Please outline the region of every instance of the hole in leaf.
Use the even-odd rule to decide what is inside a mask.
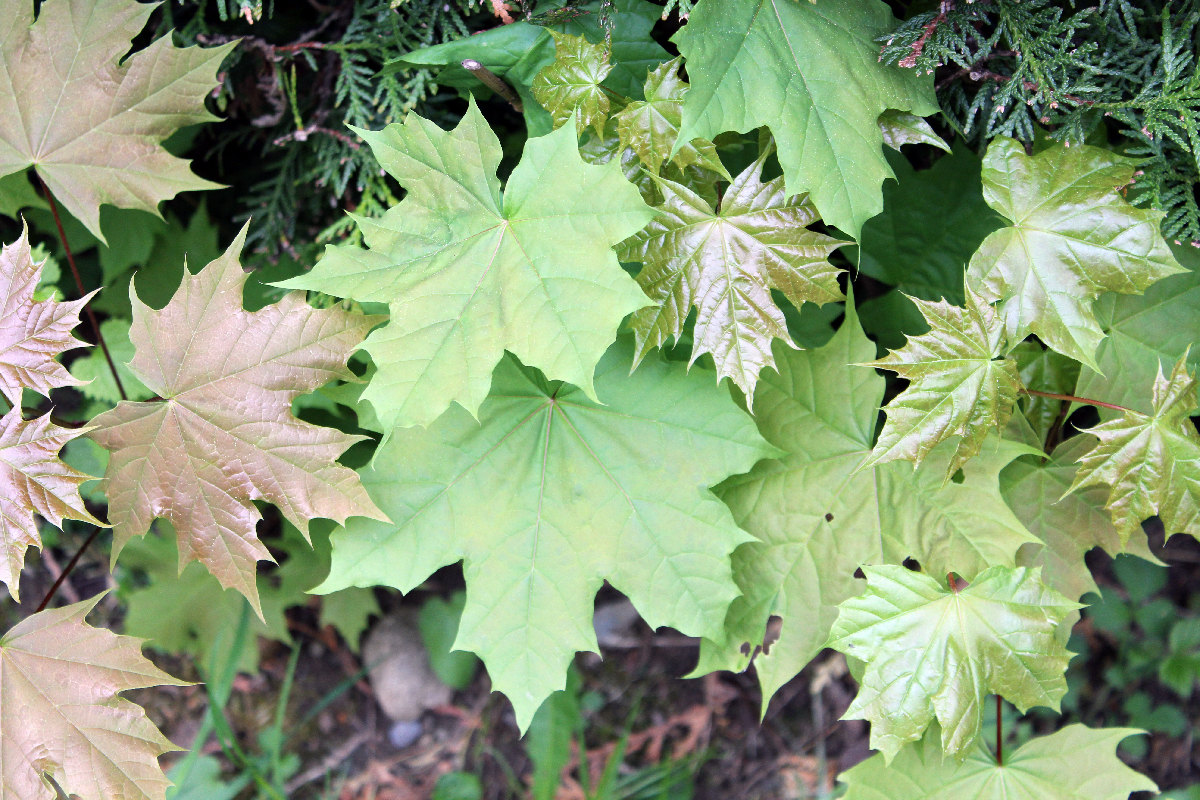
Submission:
[[[826,513],[825,516],[825,520],[828,522],[832,522],[835,516],[831,513]]]
[[[854,577],[858,579],[865,579],[865,574],[861,568],[856,569],[854,573]]]
[[[918,561],[914,559],[910,558],[906,558],[903,562],[903,566],[912,571],[918,572],[923,571]]]
[[[957,484],[962,484],[965,479],[965,475],[960,467],[951,477],[951,481]]]

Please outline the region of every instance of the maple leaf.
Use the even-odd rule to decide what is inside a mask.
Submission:
[[[1106,505],[1123,543],[1139,528],[1142,521],[1156,514],[1162,519],[1168,537],[1180,531],[1200,539],[1200,435],[1189,417],[1198,407],[1196,378],[1188,370],[1186,352],[1176,364],[1169,379],[1165,378],[1160,367],[1153,386],[1153,413],[1148,415],[1128,409],[1121,417],[1085,430],[1099,439],[1096,446],[1079,459],[1080,468],[1071,486],[1072,491],[1089,486],[1106,485],[1109,489]]]
[[[865,467],[901,458],[919,464],[933,448],[950,437],[959,437],[957,448],[947,467],[947,479],[978,451],[988,433],[1002,431],[1014,409],[1021,384],[1016,360],[1003,356],[1004,328],[996,312],[982,297],[968,288],[965,309],[940,301],[913,300],[931,328],[931,333],[910,337],[904,347],[866,365],[890,370],[911,381],[907,389],[885,406],[887,421]]]
[[[1114,293],[1103,295],[1095,304],[1096,316],[1106,335],[1095,356],[1099,372],[1084,366],[1072,394],[1152,414],[1151,398],[1144,388],[1153,383],[1162,362],[1173,363],[1191,346],[1200,342],[1200,255],[1193,246],[1172,247],[1172,252],[1187,272],[1168,277],[1154,284],[1141,295],[1122,295]],[[1191,350],[1189,362],[1193,367],[1200,363],[1200,346]]]
[[[48,773],[67,795],[88,798],[124,798],[128,800],[162,800],[169,782],[158,766],[157,756],[176,749],[154,726],[141,708],[120,697],[118,692],[160,685],[187,686],[161,671],[141,655],[138,640],[86,625],[85,618],[103,595],[85,601],[32,614],[0,637],[0,760],[0,797],[27,800],[55,800],[57,794],[42,777]]]
[[[100,329],[121,380],[121,384],[129,400],[150,400],[155,394],[145,387],[129,369],[128,362],[134,357],[135,351],[129,337],[131,324],[125,319],[111,318],[100,324]],[[117,404],[121,398],[109,364],[102,350],[96,348],[86,355],[71,362],[70,373],[80,384],[80,391],[90,399],[106,403],[111,406]]]
[[[670,162],[682,169],[694,165],[704,167],[730,179],[717,154],[715,145],[706,139],[694,139],[683,144],[672,154],[678,136],[684,100],[689,85],[678,76],[682,58],[678,57],[663,64],[648,74],[644,89],[645,101],[632,101],[616,115],[620,146],[631,148],[652,173],[660,174],[663,163]]]
[[[78,300],[66,302],[36,301],[34,295],[41,279],[43,263],[34,263],[28,237],[28,227],[23,225],[21,237],[0,251],[0,383],[0,391],[12,407],[20,407],[24,387],[47,396],[52,388],[80,385],[83,381],[73,378],[54,357],[65,351],[89,345],[74,338],[71,332],[79,322],[79,312],[95,292]]]
[[[767,124],[775,137],[789,196],[809,192],[822,218],[857,239],[863,223],[882,209],[881,184],[893,175],[881,151],[884,140],[877,119],[889,108],[924,115],[938,113],[931,79],[880,63],[877,38],[890,32],[896,23],[889,7],[877,0],[846,0],[837,4],[798,2],[794,0],[702,0],[673,40],[686,59],[692,86],[685,99],[678,147],[697,138],[710,139],[725,131],[746,132]]]
[[[152,310],[131,295],[134,317],[130,336],[137,352],[129,366],[146,387],[164,399],[160,402],[123,402],[92,420],[91,438],[112,453],[101,486],[109,499],[109,515],[114,527],[113,561],[130,537],[144,535],[156,517],[168,518],[179,533],[179,569],[198,558],[225,587],[240,590],[261,615],[255,578],[257,560],[273,560],[254,532],[260,515],[250,500],[261,499],[276,504],[287,519],[304,531],[309,520],[321,516],[342,522],[348,515],[381,516],[352,471],[335,463],[342,451],[361,438],[298,421],[289,412],[293,399],[336,378],[353,379],[345,360],[381,317],[354,315],[335,308],[319,310],[308,306],[300,293],[287,294],[280,302],[253,313],[242,310],[242,293],[246,277],[237,260],[246,235],[245,227],[223,255],[195,275],[185,271],[180,289],[162,311]]]
[[[864,595],[843,602],[827,646],[867,662],[860,690],[842,719],[868,719],[871,723],[871,748],[881,750],[889,764],[905,743],[918,740],[935,717],[941,726],[943,751],[960,759],[966,756],[980,729],[986,693],[998,693],[1024,711],[1039,704],[1056,709],[1067,688],[1064,672],[1072,655],[1055,637],[1059,625],[1068,614],[1082,607],[1042,583],[1039,569],[992,567],[979,574],[966,589],[947,590],[929,575],[893,565],[863,567],[868,586]]]
[[[678,364],[650,358],[631,375],[630,343],[624,339],[611,349],[597,369],[596,387],[603,406],[574,386],[546,381],[508,355],[495,370],[491,397],[480,407],[478,421],[461,408],[453,408],[426,429],[398,430],[363,474],[364,485],[395,524],[354,519],[334,535],[331,574],[318,593],[354,586],[388,585],[408,593],[440,567],[463,559],[468,596],[454,648],[476,652],[485,662],[494,687],[510,697],[523,730],[545,697],[563,687],[568,664],[577,650],[598,650],[592,623],[595,594],[605,580],[627,594],[651,627],[669,625],[689,635],[718,636],[729,603],[738,593],[730,574],[729,553],[749,537],[735,526],[727,507],[706,488],[776,452],[761,439],[752,420],[708,377]]]
[[[607,48],[603,45],[594,45],[581,36],[551,32],[555,46],[555,61],[541,70],[533,80],[532,91],[538,102],[551,113],[554,127],[558,128],[574,117],[579,133],[591,125],[597,135],[602,136],[611,106],[610,99],[600,85],[612,69]]]
[[[1049,735],[1033,738],[1005,756],[1002,765],[979,739],[961,764],[945,758],[932,736],[901,751],[890,764],[879,754],[841,774],[838,779],[848,785],[844,800],[960,800],[965,797],[982,800],[1127,800],[1132,792],[1158,792],[1154,782],[1127,766],[1116,754],[1117,745],[1128,736],[1146,733],[1134,728],[1091,729],[1076,723]]]
[[[1098,546],[1113,556],[1126,552],[1160,564],[1150,551],[1145,533],[1139,528],[1127,542],[1123,542],[1104,507],[1107,493],[1101,488],[1093,487],[1066,494],[1074,481],[1078,469],[1075,463],[1093,444],[1084,436],[1075,436],[1057,446],[1048,460],[1035,461],[1025,458],[1012,462],[1001,474],[1001,491],[1006,501],[1026,527],[1040,539],[1040,543],[1023,545],[1017,556],[1019,566],[1041,567],[1043,580],[1052,588],[1071,599],[1078,599],[1088,592],[1100,592],[1084,560],[1084,554]]]
[[[213,48],[176,48],[167,35],[122,61],[157,5],[118,0],[96,0],[86,3],[52,0],[42,3],[35,23],[33,5],[22,0],[0,0],[0,15],[8,32],[0,41],[0,177],[33,166],[62,205],[102,241],[98,212],[102,203],[157,213],[157,204],[181,191],[220,188],[193,175],[186,160],[172,156],[158,144],[180,127],[216,119],[204,109],[204,97],[217,83],[217,69],[237,42]]]
[[[0,564],[0,578],[7,586],[12,597],[19,601],[19,580],[27,547],[41,547],[35,513],[61,529],[63,518],[77,519],[99,525],[104,525],[87,511],[79,494],[79,486],[94,477],[67,466],[57,456],[66,443],[90,430],[62,428],[52,423],[49,414],[32,420],[24,420],[17,405],[0,418]]]
[[[843,299],[836,278],[841,271],[827,260],[830,253],[845,243],[806,228],[819,218],[807,196],[787,197],[782,177],[763,183],[760,175],[769,149],[731,182],[716,210],[689,188],[661,178],[657,182],[665,198],[660,216],[618,248],[622,261],[640,261],[645,265],[637,276],[638,283],[655,304],[634,313],[630,323],[637,340],[635,363],[672,336],[678,337],[692,306],[698,307],[691,361],[708,351],[715,359],[718,380],[727,376],[750,395],[762,369],[774,365],[771,349],[772,337],[791,343],[783,313],[771,299],[771,289],[779,289],[797,308],[807,301],[821,304]]]
[[[1018,344],[1010,353],[1017,362],[1021,384],[1024,388],[1053,394],[1065,395],[1071,393],[1077,381],[1081,366],[1078,362],[1028,339]],[[1025,417],[1037,437],[1039,447],[1043,443],[1063,412],[1063,401],[1057,399],[1031,395],[1021,397],[1021,407]]]
[[[1000,136],[990,143],[984,160],[983,187],[986,202],[1011,222],[1010,226],[990,234],[970,261],[966,280],[990,302],[1003,302],[1001,312],[1010,343],[1016,344],[1032,332],[1049,346],[1095,369],[1095,352],[1104,336],[1095,317],[1092,303],[1102,292],[1140,293],[1158,280],[1182,271],[1158,230],[1164,212],[1130,206],[1117,190],[1131,182],[1136,162],[1095,147],[1056,145],[1030,158],[1017,140]]]
[[[602,166],[587,165],[579,155],[575,131],[565,128],[529,141],[502,197],[495,171],[502,154],[500,144],[472,100],[466,115],[452,133],[416,115],[378,132],[360,131],[382,164],[410,193],[379,220],[358,219],[369,250],[348,246],[331,247],[310,273],[277,285],[294,289],[313,289],[341,297],[391,303],[391,324],[367,338],[365,346],[379,369],[363,397],[371,405],[385,429],[432,423],[453,401],[474,413],[487,395],[493,368],[507,349],[551,378],[569,381],[594,397],[592,374],[624,316],[649,303],[635,281],[622,270],[611,247],[641,229],[654,215],[614,161]]]
[[[878,121],[885,144],[898,151],[905,144],[928,144],[948,153],[952,152],[951,148],[936,134],[928,122],[920,116],[903,111],[889,110],[879,116]]]
[[[759,540],[739,547],[733,555],[734,576],[744,596],[733,600],[726,621],[726,641],[703,640],[697,674],[719,669],[744,670],[753,658],[764,704],[824,648],[841,602],[861,592],[862,583],[853,576],[860,565],[900,563],[911,556],[936,575],[951,571],[970,579],[991,565],[1013,566],[1020,547],[1039,543],[1011,511],[999,494],[999,472],[1019,455],[1033,451],[1016,443],[993,439],[963,470],[962,483],[944,482],[942,468],[955,449],[952,441],[937,447],[921,470],[902,460],[859,470],[870,451],[885,383],[876,372],[851,366],[875,354],[875,345],[863,333],[852,304],[848,302],[845,320],[828,344],[816,350],[794,351],[777,341],[777,371],[766,371],[755,390],[756,421],[763,436],[786,455],[760,462],[749,473],[727,480],[715,490],[730,508],[737,524]],[[753,647],[762,644],[770,616],[782,617],[777,639],[766,653],[753,654]]]

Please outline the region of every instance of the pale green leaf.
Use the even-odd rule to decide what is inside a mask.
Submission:
[[[909,337],[906,346],[868,364],[893,371],[910,381],[909,387],[886,406],[887,421],[865,467],[901,458],[919,464],[933,448],[950,437],[959,437],[957,448],[946,469],[947,478],[978,452],[989,433],[998,433],[1004,428],[1015,406],[1020,383],[1016,360],[1003,356],[1004,330],[996,311],[976,293],[968,289],[966,309],[943,302],[914,300],[931,329],[931,333]]]
[[[84,3],[52,0],[43,3],[35,23],[33,5],[22,0],[0,0],[0,177],[35,166],[56,199],[101,240],[99,212],[102,203],[158,213],[157,204],[181,191],[220,188],[192,174],[187,161],[170,155],[159,143],[180,127],[215,119],[204,108],[204,98],[217,83],[217,69],[236,42],[213,48],[176,48],[167,34],[127,58],[132,39],[140,33],[156,6],[127,0],[96,0]]]
[[[706,488],[776,452],[761,439],[752,421],[708,376],[653,358],[630,375],[629,342],[621,342],[601,362],[595,382],[602,406],[576,387],[547,382],[509,356],[496,368],[491,397],[480,407],[478,422],[462,408],[453,408],[426,429],[398,430],[363,474],[364,484],[395,525],[355,519],[333,535],[334,557],[330,578],[318,591],[383,584],[408,593],[440,567],[463,559],[468,596],[455,647],[475,652],[484,660],[494,687],[509,696],[522,729],[548,694],[563,687],[566,669],[576,651],[598,649],[592,624],[594,595],[605,580],[628,595],[650,626],[669,625],[687,634],[720,637],[723,617],[738,591],[731,576],[729,553],[749,537],[735,526],[728,509]]]
[[[634,313],[630,324],[638,338],[635,363],[670,337],[678,337],[693,306],[698,309],[691,360],[710,352],[716,364],[717,378],[729,377],[745,392],[751,395],[761,369],[774,365],[770,342],[777,337],[791,344],[783,313],[774,303],[770,290],[778,289],[797,307],[808,301],[820,304],[843,299],[836,279],[840,271],[828,261],[828,255],[844,243],[806,227],[819,219],[807,196],[787,197],[782,177],[763,183],[761,173],[768,151],[739,175],[727,189],[717,211],[688,188],[662,178],[657,182],[666,199],[659,216],[644,229],[619,247],[621,260],[645,264],[637,276],[638,283],[655,304]]]
[[[935,132],[924,118],[908,112],[889,110],[879,116],[878,122],[886,145],[896,150],[907,144],[927,144],[949,153],[952,149]]]
[[[1128,728],[1091,729],[1075,723],[1052,734],[1031,739],[1011,753],[1005,753],[1003,766],[996,763],[995,755],[979,740],[961,764],[944,757],[936,741],[926,740],[903,749],[889,765],[879,754],[842,774],[839,779],[849,787],[843,800],[1078,800],[1127,800],[1133,791],[1158,792],[1155,783],[1127,766],[1115,753],[1118,744],[1127,737],[1145,732]]]
[[[537,74],[532,83],[532,91],[538,102],[550,112],[554,127],[558,128],[574,117],[579,132],[590,126],[601,137],[611,108],[610,100],[601,84],[612,68],[608,62],[609,53],[605,46],[590,43],[584,37],[551,32],[555,46],[555,60]]]
[[[684,98],[689,86],[678,75],[682,57],[663,64],[648,75],[644,89],[645,100],[631,102],[616,115],[620,146],[631,148],[642,162],[655,174],[659,174],[664,162],[671,162],[681,169],[694,165],[703,167],[729,178],[712,142],[700,138],[683,144],[672,154],[678,136]]]
[[[1001,492],[1020,520],[1042,541],[1022,546],[1016,558],[1020,566],[1041,567],[1043,580],[1052,588],[1071,599],[1078,599],[1088,592],[1100,592],[1084,560],[1084,554],[1098,546],[1114,557],[1125,551],[1152,562],[1160,563],[1151,553],[1144,532],[1137,529],[1127,543],[1123,543],[1105,508],[1106,491],[1093,487],[1066,494],[1077,474],[1076,461],[1093,445],[1088,436],[1076,436],[1057,446],[1048,460],[1022,458],[1009,465],[1001,474]]]
[[[725,131],[748,132],[766,124],[774,134],[789,196],[808,191],[822,218],[857,239],[863,223],[882,209],[881,184],[893,174],[882,152],[884,139],[877,120],[889,108],[926,115],[938,112],[931,79],[880,62],[878,37],[892,31],[896,22],[888,6],[878,0],[843,0],[837,3],[788,0],[701,0],[674,40],[685,57],[692,86],[684,102],[680,142],[701,138],[710,140]]]
[[[499,142],[472,101],[462,122],[451,133],[416,115],[378,132],[361,132],[382,164],[410,193],[380,219],[358,219],[369,250],[347,245],[331,247],[310,273],[280,284],[287,288],[312,289],[361,301],[390,302],[391,323],[368,337],[364,345],[379,369],[364,395],[386,430],[432,422],[454,401],[474,414],[487,395],[494,369],[506,349],[554,379],[569,380],[593,397],[592,372],[626,315],[649,303],[639,287],[621,268],[611,247],[641,229],[654,215],[614,162],[601,166],[587,165],[579,155],[574,130],[564,129],[529,141],[502,197],[495,172],[502,155]]]
[[[49,209],[47,203],[35,190],[33,184],[25,172],[17,172],[0,178],[0,214],[14,219],[18,218],[21,210],[25,208]]]
[[[117,370],[127,399],[138,401],[150,399],[155,395],[141,383],[128,366],[135,353],[134,347],[129,337],[130,321],[111,317],[100,324],[100,329]],[[71,362],[70,373],[76,380],[84,382],[78,389],[88,398],[115,406],[121,399],[108,362],[101,348],[95,347],[85,356]]]
[[[1100,345],[1096,359],[1100,372],[1084,367],[1073,394],[1133,409],[1148,414],[1152,413],[1151,399],[1145,388],[1153,383],[1162,363],[1170,366],[1191,346],[1189,362],[1193,367],[1200,365],[1200,254],[1192,246],[1172,247],[1172,251],[1186,272],[1168,277],[1154,284],[1142,295],[1105,294],[1096,303],[1096,315],[1107,336]]]
[[[1126,202],[1117,190],[1131,182],[1136,163],[1106,150],[1088,146],[1054,146],[1030,157],[1015,139],[1001,137],[991,141],[984,161],[983,186],[987,203],[1012,223],[988,236],[970,262],[967,281],[990,302],[1003,302],[1001,313],[1010,342],[1014,345],[1031,333],[1056,350],[1096,369],[1095,353],[1104,335],[1095,317],[1093,302],[1104,292],[1140,294],[1158,280],[1182,271],[1158,230],[1163,212],[1137,208]]]
[[[1028,449],[994,438],[963,470],[962,483],[943,481],[944,467],[955,447],[952,441],[939,446],[920,470],[901,460],[859,470],[870,451],[885,381],[873,371],[851,366],[874,354],[874,346],[861,331],[852,307],[828,346],[800,353],[776,342],[778,370],[765,372],[755,391],[756,420],[764,437],[786,455],[759,463],[749,474],[729,479],[716,489],[740,525],[759,540],[739,547],[733,555],[734,575],[744,595],[732,602],[726,622],[727,643],[704,640],[698,672],[746,669],[754,646],[762,643],[770,615],[783,618],[777,642],[753,660],[765,702],[824,648],[841,602],[861,592],[862,583],[853,576],[861,565],[900,562],[911,556],[936,575],[951,571],[970,579],[991,565],[1012,565],[1020,547],[1037,542],[999,496],[999,471]]]
[[[871,744],[890,763],[905,744],[918,740],[935,718],[941,727],[943,751],[960,759],[967,755],[981,728],[984,698],[991,692],[1002,696],[1024,711],[1033,706],[1048,706],[1056,710],[1067,688],[1064,674],[1071,655],[1054,636],[1064,617],[1081,607],[1042,583],[1039,569],[992,567],[977,575],[966,589],[948,589],[929,575],[896,565],[865,567],[867,592],[843,602],[827,646],[867,662],[859,693],[842,718],[871,721]]]
[[[1168,537],[1182,531],[1200,539],[1200,435],[1189,417],[1198,407],[1196,378],[1188,371],[1185,353],[1176,364],[1169,379],[1159,370],[1153,386],[1153,413],[1149,415],[1128,409],[1121,417],[1090,428],[1086,432],[1100,439],[1095,447],[1079,460],[1080,468],[1071,490],[1100,485],[1109,487],[1106,506],[1124,543],[1139,528],[1142,521],[1157,514],[1162,520]]]
[[[1069,395],[1075,387],[1081,368],[1080,363],[1034,341],[1028,340],[1018,344],[1010,353],[1017,362],[1021,384],[1026,389],[1061,395]],[[1024,394],[1020,400],[1021,408],[1027,421],[1038,438],[1039,444],[1045,442],[1049,432],[1059,421],[1067,409],[1062,400]]]

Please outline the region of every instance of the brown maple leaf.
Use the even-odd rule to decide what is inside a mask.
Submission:
[[[79,485],[94,478],[68,466],[58,458],[59,451],[69,441],[89,429],[68,429],[52,424],[49,415],[25,421],[17,406],[0,418],[0,580],[6,584],[13,598],[19,601],[18,588],[26,550],[31,546],[42,547],[34,514],[38,514],[60,528],[64,518],[78,519],[99,525],[104,525],[86,510],[78,492]]]
[[[57,794],[42,777],[48,773],[67,795],[88,799],[161,800],[169,783],[159,766],[157,756],[178,749],[163,737],[138,706],[118,696],[121,691],[160,685],[188,685],[161,671],[140,654],[140,640],[86,625],[85,618],[103,594],[86,601],[33,614],[0,637],[0,799],[55,800]]]
[[[179,534],[179,569],[197,558],[228,588],[238,589],[257,608],[256,561],[273,559],[254,533],[260,515],[251,500],[271,501],[302,532],[316,516],[343,522],[351,514],[387,520],[368,497],[356,473],[335,461],[358,437],[303,422],[290,415],[292,400],[337,378],[354,380],[345,360],[382,317],[352,314],[338,308],[316,309],[306,304],[303,292],[291,292],[278,303],[250,313],[241,307],[245,276],[237,259],[245,238],[244,228],[228,250],[196,275],[186,272],[180,289],[161,312],[144,305],[131,293],[134,315],[130,337],[137,351],[129,367],[162,402],[125,402],[95,418],[89,436],[112,453],[102,483],[114,529],[113,560],[131,537],[145,534],[155,517],[169,518]]]
[[[34,4],[23,0],[0,0],[0,177],[34,166],[60,202],[100,239],[99,208],[104,203],[158,213],[157,203],[185,190],[220,188],[192,174],[187,161],[169,154],[159,143],[182,126],[216,119],[204,108],[204,98],[216,84],[218,66],[236,42],[213,48],[176,48],[167,34],[123,61],[132,44],[157,6],[128,0],[45,0],[35,21]]]
[[[70,302],[34,301],[34,294],[41,278],[42,266],[33,261],[26,227],[18,240],[0,250],[0,391],[13,407],[20,407],[23,387],[47,395],[52,388],[78,385],[84,382],[73,378],[62,365],[55,360],[55,356],[67,350],[90,345],[73,338],[71,331],[79,322],[79,312],[92,295]]]

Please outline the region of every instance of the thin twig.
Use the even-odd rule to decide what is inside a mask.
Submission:
[[[523,105],[520,99],[509,85],[501,78],[474,59],[465,59],[461,63],[464,69],[469,71],[489,88],[503,98],[519,113],[523,113]]]
[[[57,591],[76,566],[80,558],[100,532],[101,528],[97,526],[78,550],[62,571],[37,608],[35,613],[43,611],[48,605]]]
[[[1022,393],[1033,396],[1065,401],[1081,403],[1106,408],[1123,412],[1127,412],[1131,410],[1121,406],[1087,398],[1070,395],[1051,393],[1028,389],[1020,389]]]
[[[84,298],[87,294],[84,287],[64,230],[55,201],[52,194],[39,174],[34,170],[44,198],[47,202],[51,211],[79,293]],[[117,389],[122,400],[128,400],[115,364],[90,305],[85,305],[84,309],[100,347],[111,371]]]

